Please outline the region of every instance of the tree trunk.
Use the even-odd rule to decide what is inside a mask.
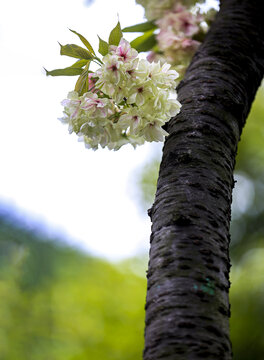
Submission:
[[[229,336],[229,321],[230,311],[228,294],[229,290],[229,243],[230,239],[229,230],[232,189],[234,185],[233,174],[238,141],[257,89],[263,77],[264,65],[264,5],[262,0],[223,0],[218,14],[205,40],[194,57],[184,79],[178,87],[178,93],[182,108],[180,114],[169,122],[167,130],[170,134],[165,141],[155,201],[149,212],[152,222],[151,247],[148,274],[144,360],[186,360],[203,359],[216,360],[229,360],[233,357]]]

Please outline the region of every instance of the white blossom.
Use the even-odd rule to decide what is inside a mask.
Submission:
[[[178,113],[181,105],[177,100],[175,88],[178,74],[175,70],[171,70],[169,64],[152,63],[143,59],[139,60],[137,51],[131,47],[127,40],[121,39],[119,45],[110,47],[110,51],[102,60],[103,64],[93,75],[89,74],[89,85],[92,80],[92,85],[86,93],[80,96],[74,91],[69,93],[67,98],[61,103],[64,107],[64,116],[61,120],[69,125],[69,131],[77,133],[80,141],[84,141],[86,147],[96,150],[99,146],[116,150],[128,143],[134,147],[148,141],[162,141],[168,133],[161,128],[170,118]]]

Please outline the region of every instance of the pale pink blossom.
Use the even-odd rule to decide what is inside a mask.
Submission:
[[[153,62],[158,63],[158,61],[161,65],[165,64],[167,59],[165,58],[164,54],[153,52],[155,51],[151,51],[147,56],[147,58],[148,62],[152,63]]]
[[[197,41],[189,38],[184,38],[186,39],[182,39],[181,44],[182,49],[185,49],[191,51],[196,51],[200,44],[201,43]]]
[[[114,74],[115,77],[118,77],[118,70],[120,66],[119,62],[117,58],[112,56],[111,58],[109,55],[108,60],[108,64],[106,61],[107,66],[107,70],[110,70],[110,73]]]
[[[95,84],[97,81],[98,80],[94,77],[94,73],[89,73],[88,76],[88,91],[97,92],[98,90],[99,89],[95,89]]]
[[[135,49],[131,48],[130,43],[126,40],[123,37],[120,41],[118,46],[111,46],[110,48],[110,52],[113,54],[117,55],[119,58],[119,60],[126,62],[130,61],[136,58],[138,54],[138,53]]]
[[[70,118],[73,119],[78,115],[80,108],[81,100],[78,99],[74,97],[74,92],[70,92],[68,95],[68,99],[64,99],[61,103],[61,105],[65,107],[65,108],[69,114]]]
[[[168,48],[172,48],[176,49],[180,47],[180,43],[181,37],[173,32],[171,29],[166,29],[168,30],[161,30],[157,36],[157,40],[158,42],[159,48],[163,51],[167,50]]]
[[[177,4],[175,8],[171,11],[166,12],[164,16],[159,20],[156,23],[161,30],[166,31],[170,31],[174,32],[177,36],[182,37],[191,37],[199,31],[199,23],[203,20],[200,14],[195,15],[188,10],[183,5]]]
[[[107,114],[107,99],[102,98],[98,98],[97,94],[91,93],[86,93],[83,100],[81,105],[81,109],[91,113],[93,113],[98,110],[100,111],[101,116],[105,117]]]

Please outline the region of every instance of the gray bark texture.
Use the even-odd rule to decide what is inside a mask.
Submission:
[[[233,175],[237,145],[254,97],[263,77],[264,65],[264,0],[223,0],[218,14],[205,40],[194,57],[183,80],[178,87],[178,94],[182,107],[180,114],[169,122],[167,130],[169,134],[164,145],[155,201],[149,212],[152,222],[150,257],[147,275],[148,280],[147,293],[144,360],[194,360],[198,359],[227,360],[232,359],[232,349],[229,337],[229,318],[230,314],[229,297],[229,243],[230,239],[229,230],[232,191],[234,184]]]

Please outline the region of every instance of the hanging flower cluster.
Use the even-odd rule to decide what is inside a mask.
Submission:
[[[201,30],[199,25],[203,21],[203,17],[198,13],[191,12],[186,7],[176,3],[172,10],[166,12],[162,18],[156,21],[159,31],[157,37],[158,47],[163,53],[163,55],[169,63],[183,67],[190,59],[201,43],[193,39],[193,36],[197,34]]]
[[[161,65],[157,63],[151,63],[143,59],[139,60],[137,51],[130,46],[129,42],[122,38],[118,46],[110,46],[110,52],[102,58],[103,65],[89,77],[92,88],[81,96],[76,92],[70,92],[67,99],[62,102],[65,116],[62,121],[69,124],[69,130],[75,132],[85,143],[88,148],[97,149],[98,145],[116,150],[126,143],[130,143],[134,146],[138,144],[142,144],[146,141],[163,141],[166,131],[161,128],[170,118],[179,112],[180,105],[176,98],[175,92],[177,72],[169,69],[170,65]]]
[[[180,106],[175,91],[178,74],[175,70],[171,70],[169,64],[151,63],[144,59],[139,59],[138,53],[121,35],[115,27],[115,36],[109,37],[111,43],[109,44],[100,39],[99,50],[104,56],[101,60],[95,56],[93,49],[89,50],[91,58],[100,66],[96,72],[88,71],[89,59],[78,60],[80,61],[86,60],[86,68],[81,70],[75,91],[71,91],[66,99],[61,102],[64,107],[64,117],[60,120],[68,125],[70,133],[75,132],[88,148],[97,149],[99,145],[103,148],[118,150],[123,144],[131,143],[134,147],[147,141],[163,141],[167,133],[162,127],[170,118],[179,112]],[[71,72],[77,65],[75,64],[69,68],[47,72],[48,75],[61,75],[66,71]],[[80,49],[72,45],[62,46],[62,52],[71,53],[77,49],[79,54]],[[77,34],[89,48],[87,40]]]
[[[145,16],[149,21],[144,25],[148,24],[147,31],[152,30],[148,35],[155,36],[155,43],[149,48],[150,52],[147,58],[150,61],[159,61],[162,63],[166,61],[172,65],[174,69],[178,71],[182,77],[189,63],[191,58],[199,46],[200,42],[203,38],[206,31],[207,26],[205,17],[200,14],[199,8],[193,6],[196,1],[188,0],[183,1],[188,7],[182,5],[180,1],[176,0],[137,0],[137,2],[145,7]],[[146,31],[141,26],[142,31]],[[134,31],[133,27],[129,28]]]

